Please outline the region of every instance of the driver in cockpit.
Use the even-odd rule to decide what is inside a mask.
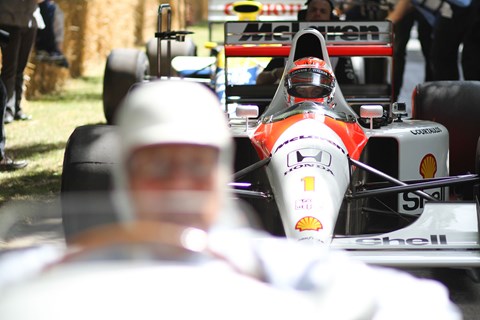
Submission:
[[[307,57],[296,60],[293,67],[288,72],[285,78],[285,86],[288,94],[287,97],[289,105],[293,105],[305,101],[310,101],[320,103],[332,109],[334,108],[334,103],[333,99],[336,85],[336,79],[330,66],[324,61],[315,57]]]

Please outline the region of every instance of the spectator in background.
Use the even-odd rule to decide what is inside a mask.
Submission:
[[[0,28],[6,31],[11,35],[8,44],[2,48],[2,67],[0,77],[3,81],[7,91],[7,107],[4,117],[4,121],[8,123],[14,120],[29,120],[31,117],[23,112],[21,105],[24,77],[24,71],[27,64],[30,53],[34,43],[37,29],[37,23],[34,17],[34,12],[38,7],[37,0],[0,0]]]
[[[402,17],[397,16],[398,11],[392,10],[386,19],[391,21],[394,25],[394,55],[393,59],[394,63],[394,68],[393,72],[394,76],[393,83],[393,101],[397,101],[399,95],[402,87],[407,54],[406,50],[410,37],[411,30],[414,24],[417,23],[418,38],[420,42],[425,64],[425,74],[424,81],[430,81],[433,79],[430,58],[431,39],[432,27],[425,18],[415,7],[411,6],[407,3],[403,3],[402,5],[406,5],[404,16]]]
[[[39,0],[39,8],[45,25],[43,29],[38,29],[35,46],[36,52],[36,59],[40,61],[52,62],[64,68],[68,68],[69,64],[61,49],[63,44],[64,32],[64,17],[63,12],[55,2],[51,0]]]
[[[300,11],[298,15],[298,21],[323,21],[338,20],[338,17],[334,13],[334,4],[329,0],[306,0],[307,9]],[[260,85],[265,84],[272,84],[277,83],[282,77],[285,65],[285,58],[273,58],[261,73],[257,77],[256,83]],[[347,58],[340,58],[337,60],[333,57],[331,61],[334,68],[337,80],[340,84],[345,83],[356,83],[357,81],[356,76],[355,76],[351,59]]]
[[[458,64],[459,49],[461,44],[463,44],[461,63],[463,74],[465,80],[480,80],[480,0],[460,0],[456,1],[446,2],[450,7],[450,10],[438,16],[433,32],[433,38],[431,52],[431,56],[433,76],[434,80],[460,80],[460,74]]]
[[[7,171],[19,169],[23,168],[28,165],[26,161],[16,161],[6,156],[5,151],[5,147],[6,139],[4,126],[5,126],[3,121],[0,121],[0,171]],[[3,119],[5,114],[7,97],[7,92],[2,80],[0,78],[0,119]]]
[[[372,0],[370,1],[364,0],[358,1],[345,1],[346,5],[341,9],[347,21],[375,21],[384,20],[388,14],[389,10],[391,9],[391,5],[388,1],[380,0]],[[388,78],[388,60],[384,58],[363,58],[364,63],[365,83],[370,84],[380,84],[389,83]]]
[[[415,7],[429,23],[432,27],[432,31],[431,46],[429,54],[432,76],[431,81],[444,80],[460,80],[460,74],[457,61],[460,46],[463,42],[463,47],[461,64],[465,80],[480,80],[480,63],[478,58],[480,55],[480,0],[450,0],[446,1],[434,0],[423,3],[415,0],[399,0],[393,11],[389,16],[390,20],[395,23],[405,16],[411,6]]]
[[[2,70],[0,76],[7,90],[7,109],[5,112],[4,121],[8,123],[14,120],[29,120],[31,117],[23,112],[21,105],[23,89],[23,75],[34,42],[37,29],[37,23],[33,16],[33,14],[38,7],[37,0],[0,0],[0,29],[7,31],[10,35],[10,39],[7,45],[2,48]]]

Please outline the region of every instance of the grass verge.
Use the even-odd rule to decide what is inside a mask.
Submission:
[[[7,139],[6,144],[6,154],[16,159],[26,159],[29,163],[26,168],[14,171],[0,172],[0,205],[11,200],[45,199],[52,198],[59,194],[61,183],[62,166],[65,147],[69,136],[77,126],[88,124],[105,123],[101,98],[103,77],[98,75],[91,76],[68,80],[62,92],[43,96],[37,100],[31,101],[24,101],[23,108],[26,113],[32,115],[32,119],[28,121],[15,121],[5,126]]]
[[[26,121],[16,121],[6,125],[6,151],[8,155],[16,159],[25,159],[30,163],[26,168],[9,172],[0,172],[0,206],[11,200],[51,199],[60,193],[64,151],[68,138],[75,128],[82,125],[105,123],[102,101],[103,77],[103,62],[100,67],[91,75],[75,79],[69,79],[61,92],[43,96],[37,99],[23,102],[23,108],[26,113],[32,115],[32,120]],[[194,33],[192,37],[198,48],[197,52],[198,56],[208,56],[210,51],[203,46],[208,39],[208,23],[202,23],[186,28]]]

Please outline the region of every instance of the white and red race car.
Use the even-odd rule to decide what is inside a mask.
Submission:
[[[258,106],[243,107],[242,103],[255,103],[261,107],[271,88],[259,86],[227,86],[227,110],[232,113],[231,125],[237,144],[237,171],[235,178],[236,193],[251,203],[257,210],[264,226],[270,231],[300,241],[308,241],[348,250],[367,262],[391,266],[468,267],[480,267],[480,251],[477,204],[473,201],[450,201],[451,186],[459,183],[478,184],[478,176],[465,167],[465,175],[449,177],[449,129],[441,123],[407,118],[401,104],[390,102],[389,84],[361,85],[343,90],[342,84],[337,86],[334,98],[334,109],[309,101],[288,105],[284,74],[270,102],[257,120]],[[284,22],[228,22],[225,27],[226,35],[225,47],[226,57],[247,56],[286,56],[286,73],[296,59],[304,57],[317,57],[331,64],[331,56],[391,57],[393,52],[392,41],[392,25],[388,22],[332,22],[304,23]],[[445,107],[439,106],[435,113],[418,103],[415,112],[428,118],[444,112]],[[471,162],[475,161],[473,145]],[[467,195],[476,199],[477,193]],[[458,162],[466,163],[461,159],[453,159]]]
[[[479,85],[471,82],[438,82],[422,84],[417,87],[413,115],[421,120],[408,118],[401,104],[391,101],[391,83],[337,85],[334,98],[335,107],[331,109],[311,101],[290,105],[286,103],[286,90],[282,79],[278,85],[229,85],[226,78],[226,111],[236,143],[235,175],[233,184],[237,196],[252,204],[266,231],[296,240],[345,249],[367,262],[382,265],[475,268],[480,267],[480,251],[476,186],[480,179],[475,173],[480,157],[475,145],[480,134],[475,124],[478,114],[472,103]],[[287,71],[296,59],[310,56],[319,58],[331,65],[331,56],[377,57],[391,61],[393,50],[392,25],[388,22],[348,22],[236,21],[225,23],[225,46],[226,68],[230,57],[285,57]],[[105,190],[112,187],[109,177],[112,164],[116,162],[113,141],[115,125],[80,126],[71,135],[65,153],[61,192]],[[64,225],[67,236],[98,222],[101,218],[64,215]],[[454,193],[469,201],[452,201],[449,196]],[[461,127],[465,130],[453,130],[452,126]]]

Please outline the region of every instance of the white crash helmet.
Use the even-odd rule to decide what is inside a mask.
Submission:
[[[114,171],[114,186],[121,199],[119,206],[121,220],[129,220],[133,218],[131,204],[128,200],[128,185],[126,163],[134,150],[142,147],[166,144],[188,144],[208,146],[218,148],[220,172],[218,182],[223,189],[227,190],[227,185],[232,174],[233,162],[233,141],[228,125],[226,116],[218,99],[214,93],[204,85],[186,80],[171,80],[154,81],[138,85],[131,91],[120,105],[114,122],[119,128],[119,153],[120,160]]]

